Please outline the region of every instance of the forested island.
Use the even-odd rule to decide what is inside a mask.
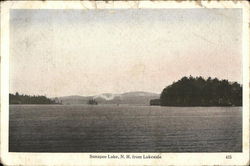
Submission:
[[[212,79],[211,77],[205,79],[201,77],[194,77],[190,76],[188,77],[184,77],[163,89],[160,95],[160,99],[158,95],[156,99],[151,98],[150,105],[173,106],[233,106],[242,106],[242,85],[236,82],[230,82],[224,79],[222,80],[215,78]],[[9,94],[9,104],[62,104],[62,99],[55,98],[51,99],[41,95],[35,96],[36,95],[30,96],[31,95],[20,94],[17,92],[14,94]],[[94,98],[88,99],[87,104],[92,105],[97,105],[98,103]]]
[[[242,106],[242,85],[236,82],[230,82],[227,80],[220,80],[216,78],[210,78],[205,79],[201,77],[195,77],[189,76],[191,77],[184,77],[163,89],[159,99],[154,99],[150,101],[150,105],[173,106]]]
[[[33,96],[20,94],[17,92],[14,94],[9,94],[9,104],[60,104],[60,102],[59,101],[55,99],[55,100],[50,99],[45,96]]]

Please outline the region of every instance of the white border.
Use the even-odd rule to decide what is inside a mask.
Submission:
[[[15,1],[1,2],[1,157],[1,161],[3,165],[248,165],[249,161],[249,37],[249,4],[246,2],[241,2],[225,1],[221,2],[213,1],[209,2],[205,1],[201,1],[200,3],[192,2],[182,2],[166,1],[168,2],[158,1],[154,2],[150,1],[142,1],[138,2],[132,1],[105,2],[71,1],[43,1],[20,1],[22,2]],[[89,159],[89,153],[8,153],[8,133],[9,113],[8,111],[9,75],[9,13],[10,9],[81,9],[86,10],[128,8],[205,8],[243,8],[243,43],[242,47],[243,57],[243,133],[243,153],[161,153],[162,159],[153,159],[149,160],[145,159],[94,159]],[[226,159],[226,155],[231,155],[233,159]],[[114,153],[117,154],[126,154],[124,153]]]

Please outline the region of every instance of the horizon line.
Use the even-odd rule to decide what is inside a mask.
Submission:
[[[169,83],[171,84],[165,86],[161,91],[161,92],[146,91],[140,90],[131,90],[118,93],[116,92],[107,92],[95,94],[87,95],[73,94],[69,95],[51,96],[45,94],[43,95],[39,94],[35,94],[31,95],[19,92],[15,91],[17,92],[11,93],[9,91],[9,94],[13,94],[18,93],[22,95],[35,96],[44,96],[49,98],[64,97],[74,96],[91,97],[96,96],[104,94],[114,94],[112,95],[118,94],[122,94],[135,92],[139,92],[152,93],[160,95],[162,93],[163,89],[169,86],[185,77],[190,78],[198,78],[200,77],[204,79],[204,80],[208,80],[209,77],[213,80],[214,79],[218,79],[219,81],[226,80],[230,83],[234,83],[235,82],[241,85],[242,87],[243,83],[242,85],[242,79],[240,83],[239,79],[238,81],[230,81],[229,79],[213,77],[210,76],[206,77],[200,76],[194,76],[190,75],[188,76],[183,76],[176,81],[177,80],[172,81],[172,83]]]

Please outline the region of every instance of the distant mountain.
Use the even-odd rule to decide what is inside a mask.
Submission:
[[[129,92],[120,94],[104,93],[99,95],[93,96],[70,96],[58,97],[59,100],[62,101],[63,104],[87,104],[90,99],[95,99],[98,103],[99,104],[122,104],[141,105],[149,105],[151,99],[155,99],[160,97],[160,95],[155,93],[145,92],[139,91],[135,91],[137,92]]]
[[[58,100],[62,102],[62,104],[87,104],[88,101],[94,97],[90,96],[65,96],[63,97],[58,97]]]

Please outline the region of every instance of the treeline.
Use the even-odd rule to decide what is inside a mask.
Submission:
[[[90,99],[89,101],[88,99],[88,104],[91,105],[98,105],[98,102],[94,99]]]
[[[239,83],[235,82],[230,82],[227,80],[219,80],[216,78],[212,79],[210,76],[207,80],[201,77],[195,77],[189,76],[191,77],[182,77],[179,81],[175,82],[171,85],[164,88],[160,96],[160,99],[152,100],[150,102],[151,105],[172,106],[242,106],[242,87]]]
[[[21,94],[21,96],[18,92],[14,94],[9,94],[9,104],[59,104],[59,102],[48,98],[45,96],[33,96],[25,95]]]

